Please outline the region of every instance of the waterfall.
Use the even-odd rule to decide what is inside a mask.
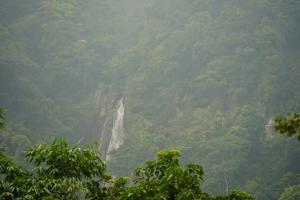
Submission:
[[[116,113],[113,120],[113,125],[111,133],[111,137],[109,143],[106,155],[106,161],[109,161],[110,159],[110,154],[115,150],[119,149],[122,144],[123,144],[124,136],[124,126],[123,128],[124,110],[123,99],[122,97],[118,104]]]
[[[274,122],[272,118],[271,118],[265,126],[266,138],[267,140],[271,140],[273,138]]]

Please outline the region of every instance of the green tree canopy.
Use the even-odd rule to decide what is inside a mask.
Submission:
[[[4,128],[5,127],[4,116],[4,111],[0,106],[0,129]]]
[[[282,193],[279,200],[296,200],[300,199],[300,185],[294,185],[296,186],[292,186],[285,188],[284,192]]]
[[[42,199],[46,197],[57,199],[79,199],[79,194],[87,191],[87,182],[93,179],[96,179],[100,182],[104,180],[105,165],[101,159],[100,154],[90,147],[81,148],[77,146],[71,146],[64,140],[60,139],[56,139],[50,144],[42,144],[34,147],[26,152],[26,158],[34,164],[34,168],[31,170],[23,170],[22,168],[15,166],[11,159],[10,159],[1,152],[0,159],[1,169],[0,173],[4,178],[1,183],[0,187],[3,192],[1,197],[4,199]]]
[[[252,196],[246,193],[238,191],[234,191],[228,195],[213,197],[202,191],[200,187],[203,180],[203,170],[201,166],[197,164],[191,163],[184,166],[180,166],[180,152],[177,150],[168,150],[164,151],[157,152],[157,159],[147,161],[145,165],[136,169],[135,172],[134,185],[126,188],[120,194],[119,199],[134,200],[146,199],[147,200],[153,199],[158,200],[184,200],[189,199],[194,200],[198,199],[209,200],[240,200],[238,199],[249,200],[255,199]]]
[[[291,137],[295,135],[300,142],[300,113],[292,113],[294,114],[290,114],[284,117],[277,117],[275,120],[275,129],[281,133],[281,134],[285,134]]]
[[[206,193],[202,192],[200,186],[203,179],[203,170],[201,166],[197,164],[188,164],[185,166],[180,166],[180,152],[177,150],[172,150],[162,151],[157,153],[157,160],[148,160],[145,165],[135,170],[135,177],[132,184],[127,185],[129,178],[123,177],[114,179],[106,173],[104,164],[96,150],[89,147],[83,148],[76,146],[71,146],[65,141],[61,139],[56,139],[50,144],[43,144],[35,146],[26,152],[26,158],[34,164],[34,168],[31,170],[24,169],[15,165],[13,161],[0,151],[0,199],[66,199],[75,200],[84,197],[93,200],[99,199],[112,200],[139,200],[143,199],[148,200],[184,200],[188,199],[219,200],[253,200],[252,196],[246,193],[238,191],[234,191],[228,195],[213,197]]]

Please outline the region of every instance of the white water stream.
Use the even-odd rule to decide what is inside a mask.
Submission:
[[[113,122],[113,126],[111,136],[109,143],[108,148],[106,155],[106,161],[109,161],[110,159],[110,154],[114,151],[120,148],[120,147],[123,143],[124,139],[124,129],[123,125],[124,117],[124,112],[123,97],[119,102],[118,104],[117,111],[114,117]]]

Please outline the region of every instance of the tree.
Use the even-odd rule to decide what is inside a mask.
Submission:
[[[122,198],[134,200],[137,199],[193,199],[199,198],[205,195],[200,188],[200,183],[202,180],[203,174],[203,170],[201,166],[194,164],[189,164],[185,167],[181,167],[179,164],[179,159],[180,155],[179,151],[175,150],[170,150],[166,151],[158,152],[158,160],[153,160],[147,161],[145,167],[137,168],[135,171],[136,178],[134,180],[135,186],[126,188],[125,192]]]
[[[29,179],[32,174],[28,171],[20,167],[16,166],[14,162],[4,153],[0,151],[0,191],[1,191],[0,195],[0,199],[23,199],[21,198],[29,199],[26,197],[33,197],[30,195],[26,195],[28,194],[28,190],[30,186],[30,182]]]
[[[168,150],[164,151],[157,152],[157,160],[151,160],[147,161],[144,167],[140,167],[135,170],[134,186],[125,188],[123,192],[121,192],[117,199],[128,200],[150,199],[165,200],[183,200],[187,199],[220,200],[253,200],[254,198],[249,194],[237,191],[234,191],[227,196],[222,196],[213,197],[201,190],[200,186],[203,179],[203,170],[200,165],[191,163],[184,166],[180,166],[180,152],[177,150]]]
[[[34,164],[33,170],[23,170],[22,168],[18,167],[3,153],[0,154],[0,173],[4,178],[1,182],[0,188],[3,192],[1,197],[5,199],[41,199],[45,198],[60,199],[79,199],[79,197],[88,191],[88,181],[95,180],[102,181],[109,176],[104,174],[105,170],[105,165],[101,159],[100,154],[90,147],[82,148],[76,146],[72,147],[64,140],[60,139],[56,139],[50,144],[41,144],[34,147],[26,152],[26,158]]]
[[[295,135],[300,142],[300,113],[292,113],[294,114],[290,114],[284,117],[279,117],[275,118],[275,129],[281,133],[281,134],[285,134],[289,136],[290,137]]]
[[[5,127],[4,118],[4,111],[0,106],[0,129],[4,128]]]
[[[279,200],[295,200],[300,199],[300,185],[294,185],[296,186],[291,186],[284,189],[284,191],[281,195]]]
[[[200,185],[203,179],[203,170],[201,166],[197,164],[188,164],[184,167],[180,166],[180,152],[177,150],[170,150],[158,152],[158,160],[148,160],[144,167],[137,168],[135,171],[135,177],[132,185],[126,186],[130,178],[124,177],[113,179],[110,175],[105,172],[105,165],[97,152],[89,147],[85,148],[75,147],[70,146],[67,142],[61,139],[55,139],[50,145],[46,144],[38,145],[27,151],[26,158],[34,164],[33,170],[27,170],[17,166],[4,153],[0,152],[0,175],[1,179],[0,186],[0,199],[69,199],[74,200],[79,199],[84,196],[87,199],[95,200],[99,199],[114,200],[138,200],[142,199],[165,200],[183,200],[188,199],[219,200],[253,200],[252,196],[246,193],[238,191],[233,191],[230,195],[213,197],[206,193],[202,192]]]

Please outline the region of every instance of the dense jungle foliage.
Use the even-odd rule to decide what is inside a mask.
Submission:
[[[300,0],[223,0],[88,0],[0,0],[0,106],[5,109],[0,111],[0,126],[3,126],[3,111],[6,118],[6,128],[0,131],[0,149],[12,157],[18,165],[29,166],[24,160],[24,150],[36,144],[50,143],[55,136],[64,136],[70,143],[83,145],[99,140],[100,122],[105,123],[105,116],[112,112],[116,101],[123,97],[125,110],[125,140],[121,148],[113,153],[107,167],[113,175],[134,177],[131,171],[151,158],[159,149],[180,149],[183,167],[190,162],[201,164],[206,171],[200,188],[213,196],[229,193],[235,188],[252,193],[257,200],[295,199],[299,196],[300,174],[300,143],[295,137],[299,137],[299,129],[293,129],[285,118],[278,118],[273,122],[274,117],[300,112]],[[274,124],[284,128],[280,132],[294,137],[277,134],[272,128]],[[31,176],[32,171],[17,170],[21,176]],[[34,161],[42,158],[26,155]],[[34,180],[43,174],[34,173]],[[87,174],[78,174],[82,181]],[[71,191],[78,189],[82,185],[78,185]],[[37,188],[46,183],[38,183]],[[178,171],[188,169],[179,167]],[[139,182],[144,187],[147,183]]]
[[[0,174],[3,178],[0,183],[0,199],[6,200],[11,199],[21,200],[28,199],[38,199],[47,200],[64,199],[73,200],[85,198],[95,200],[99,199],[116,200],[139,200],[143,199],[172,200],[200,199],[205,200],[253,200],[252,195],[238,191],[234,191],[229,194],[220,196],[213,197],[208,194],[201,191],[200,184],[202,180],[203,172],[201,166],[194,164],[189,164],[182,168],[179,163],[180,152],[176,150],[171,150],[159,152],[157,160],[150,160],[146,162],[145,167],[137,168],[135,172],[135,177],[132,184],[128,186],[129,178],[125,177],[114,179],[105,171],[105,165],[102,161],[96,148],[94,151],[91,147],[83,148],[70,146],[63,140],[55,139],[51,145],[43,144],[37,146],[31,149],[26,152],[26,158],[34,163],[35,167],[30,171],[17,166],[4,154],[0,151]]]
[[[275,124],[274,128],[280,132],[282,134],[286,134],[291,137],[292,136],[296,135],[297,139],[300,141],[300,113],[294,113],[284,117],[277,117],[275,120]]]

